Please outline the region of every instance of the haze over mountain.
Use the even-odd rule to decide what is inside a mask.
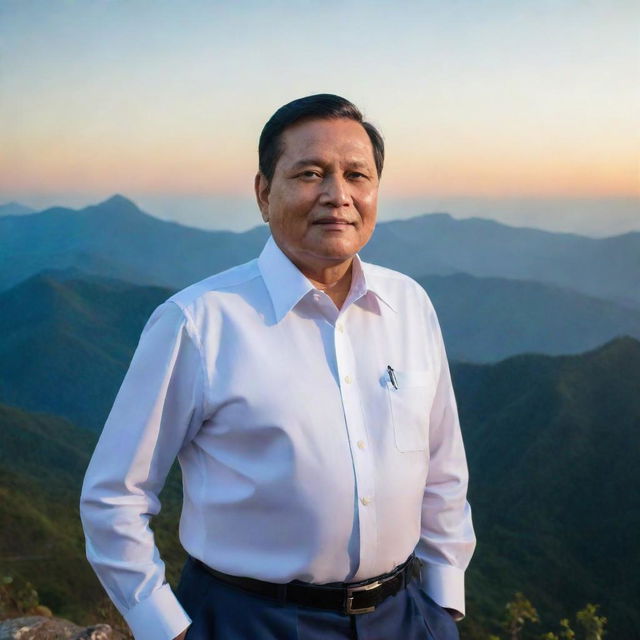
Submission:
[[[267,227],[258,227],[244,233],[205,231],[159,220],[140,211],[132,202],[121,196],[115,196],[102,203],[77,211],[55,207],[26,217],[11,216],[0,218],[0,241],[5,249],[0,256],[0,289],[6,289],[44,269],[76,267],[84,271],[139,283],[164,286],[177,289],[216,272],[256,257],[268,235]],[[573,289],[590,295],[640,307],[640,232],[600,239],[511,227],[482,219],[456,220],[446,214],[433,214],[402,221],[380,223],[371,241],[363,251],[363,258],[419,277],[432,274],[443,275],[465,272],[474,275],[533,280]]]
[[[365,259],[416,276],[462,272],[477,276],[532,280],[560,286],[598,297],[610,299],[629,304],[640,305],[640,231],[607,238],[597,239],[567,233],[554,233],[533,229],[512,227],[489,220],[476,218],[457,220],[446,214],[432,214],[380,225],[381,233],[376,232],[362,253]]]
[[[0,289],[6,288],[45,269],[64,269],[75,267],[87,272],[143,284],[159,285],[177,288],[225,268],[229,265],[255,257],[262,247],[267,236],[266,228],[240,235],[230,232],[208,232],[159,220],[140,211],[132,202],[121,196],[115,196],[100,204],[77,211],[55,207],[27,217],[8,217],[0,219],[0,242],[6,249],[0,256]]]
[[[467,575],[468,616],[463,625],[463,637],[478,640],[499,631],[498,624],[514,591],[522,591],[535,603],[543,619],[539,632],[556,628],[559,620],[592,601],[600,604],[609,621],[607,628],[611,638],[639,639],[640,619],[637,607],[640,555],[640,477],[636,471],[640,450],[640,342],[622,338],[584,355],[556,357],[521,355],[493,365],[454,365],[453,371],[471,476],[470,496],[479,545]],[[64,420],[0,405],[0,427],[3,445],[0,449],[0,558],[14,558],[13,563],[0,562],[3,572],[29,579],[40,592],[44,603],[79,620],[94,607],[102,592],[86,561],[77,510],[81,480],[96,436]],[[169,479],[162,495],[163,511],[153,524],[173,585],[184,557],[177,541],[176,530],[181,492],[175,472]]]
[[[617,336],[628,335],[640,339],[640,311],[563,288],[529,281],[490,277],[481,279],[463,273],[449,276],[428,276],[416,279],[427,291],[438,314],[450,359],[477,362],[492,362],[520,353],[537,353],[553,355],[580,353],[598,346]]]
[[[0,217],[4,216],[17,215],[27,215],[35,212],[36,210],[29,207],[16,202],[11,202],[4,204],[0,204]]]

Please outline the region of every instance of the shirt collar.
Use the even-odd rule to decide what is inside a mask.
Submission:
[[[313,285],[279,248],[270,235],[258,259],[258,266],[274,307],[277,323],[309,292],[313,290]]]
[[[357,254],[354,260],[354,265],[361,273],[362,282],[364,283],[365,291],[371,292],[392,311],[397,312],[398,306],[395,300],[397,288],[393,284],[395,279],[380,276],[380,267],[362,261]]]
[[[273,304],[277,322],[281,321],[288,312],[308,293],[314,290],[314,286],[281,250],[270,235],[258,259],[258,266]],[[369,265],[364,263],[357,254],[353,260],[352,283],[351,289],[346,302],[354,302],[370,292],[395,311],[394,307],[391,302],[390,292],[386,286],[386,279],[378,278]]]

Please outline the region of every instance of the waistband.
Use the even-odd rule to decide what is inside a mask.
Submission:
[[[328,586],[296,581],[282,584],[226,574],[213,569],[195,558],[191,558],[195,564],[215,578],[225,583],[239,588],[247,592],[276,600],[282,604],[292,603],[303,606],[341,612],[345,615],[353,615],[371,612],[387,598],[404,589],[409,582],[420,575],[421,561],[412,554],[405,562],[388,573],[359,582]]]

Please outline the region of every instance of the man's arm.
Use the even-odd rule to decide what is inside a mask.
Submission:
[[[455,619],[461,619],[465,614],[464,573],[475,548],[475,536],[472,525],[470,508],[466,498],[468,475],[466,459],[460,428],[455,398],[442,336],[435,314],[431,313],[431,321],[440,355],[439,372],[436,391],[430,414],[429,439],[429,470],[423,498],[421,538],[416,550],[417,555],[424,563],[422,579],[423,587],[429,596],[444,608],[452,610]]]
[[[171,640],[185,630],[191,622],[165,580],[164,564],[160,558],[149,523],[161,508],[158,497],[170,468],[183,443],[197,431],[202,421],[203,369],[199,350],[192,337],[187,320],[179,307],[170,302],[159,306],[147,322],[129,369],[119,391],[88,468],[83,486],[80,509],[86,540],[87,557],[108,594],[133,631],[136,640]]]

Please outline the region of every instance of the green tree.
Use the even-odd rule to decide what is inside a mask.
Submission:
[[[575,635],[574,631],[570,628],[569,620],[565,618],[560,621],[561,631],[557,634],[553,632],[549,632],[541,636],[541,640],[575,640]]]
[[[0,579],[0,619],[23,615],[32,613],[40,606],[39,601],[38,594],[31,583],[23,581],[16,581],[12,576],[2,576]]]
[[[560,621],[560,626],[561,624],[562,629],[559,635],[560,640],[575,640],[575,632],[570,628],[569,620],[565,618]]]
[[[513,600],[506,605],[506,609],[507,613],[504,625],[505,629],[509,635],[510,640],[519,640],[521,631],[527,622],[540,622],[537,611],[530,601],[521,593],[517,592]]]
[[[590,603],[585,606],[585,608],[577,612],[576,619],[579,625],[583,628],[585,640],[602,640],[605,633],[604,628],[607,621],[606,617],[597,615],[597,610],[599,605],[595,605]]]

